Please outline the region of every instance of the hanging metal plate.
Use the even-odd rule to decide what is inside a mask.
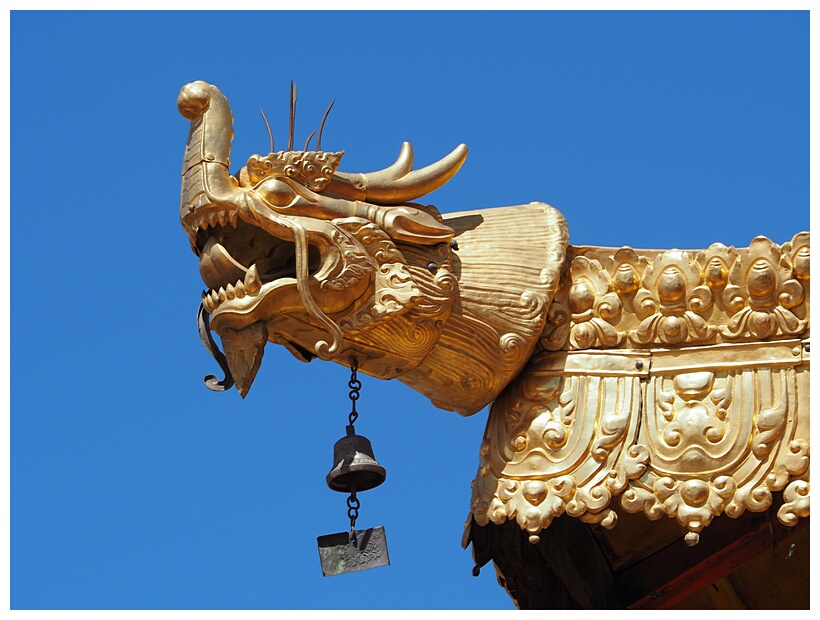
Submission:
[[[389,566],[389,559],[384,526],[355,531],[356,537],[355,542],[349,542],[349,532],[343,532],[317,537],[323,576],[330,576],[360,571],[381,566]]]

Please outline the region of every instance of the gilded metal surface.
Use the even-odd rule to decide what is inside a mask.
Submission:
[[[405,143],[396,163],[379,172],[348,175],[335,169],[343,153],[287,152],[254,157],[234,176],[229,173],[232,118],[227,98],[214,86],[200,81],[182,87],[177,106],[191,124],[183,165],[180,219],[199,261],[201,275],[208,289],[201,303],[210,316],[210,327],[220,335],[231,373],[242,396],[248,392],[260,365],[266,341],[284,345],[298,358],[306,361],[316,356],[346,364],[351,357],[358,358],[361,371],[380,378],[398,378],[432,399],[435,405],[467,415],[480,410],[502,390],[526,363],[543,329],[547,309],[558,284],[568,239],[564,218],[550,206],[541,203],[442,217],[434,207],[406,203],[439,187],[457,172],[468,152],[464,144],[435,164],[413,171],[412,147]],[[458,253],[450,244],[457,238]]]
[[[631,481],[621,498],[621,505],[629,512],[643,511],[649,518],[674,517],[688,530],[687,541],[696,542],[699,531],[721,513],[735,518],[747,510],[760,513],[772,504],[772,492],[789,488],[789,496],[794,495],[794,506],[784,505],[777,515],[784,524],[794,524],[797,517],[808,515],[808,482],[798,478],[808,474],[809,455],[808,359],[801,340],[767,342],[654,352],[645,394],[645,412],[636,445],[648,452],[647,470],[641,477]]]
[[[809,358],[802,340],[790,340],[765,343],[727,344],[705,347],[612,351],[571,351],[536,355],[517,379],[493,404],[480,455],[479,471],[473,488],[472,511],[479,525],[515,518],[521,527],[535,535],[563,512],[611,528],[618,517],[609,504],[619,494],[622,507],[630,512],[643,511],[650,519],[671,516],[690,532],[690,541],[720,513],[736,518],[747,509],[758,513],[771,505],[773,491],[785,490],[786,502],[777,514],[784,524],[794,525],[798,517],[808,516]]]
[[[608,506],[616,494],[627,512],[644,512],[649,518],[672,517],[688,530],[687,543],[696,544],[700,531],[721,513],[735,518],[747,510],[759,512],[771,506],[773,491],[783,491],[784,502],[777,517],[788,526],[809,515],[809,234],[801,232],[781,247],[764,237],[755,238],[748,248],[737,249],[716,244],[703,251],[617,249],[569,246],[568,265],[550,309],[540,348],[521,374],[493,404],[481,451],[479,470],[473,487],[472,510],[479,525],[513,518],[534,536],[562,513],[613,527],[617,514]]]
[[[441,215],[434,207],[409,203],[450,180],[468,154],[464,144],[435,164],[414,171],[411,145],[405,143],[395,164],[372,174],[352,174],[338,171],[343,152],[289,151],[254,157],[234,175],[229,173],[232,120],[228,101],[215,86],[196,81],[182,88],[177,106],[191,124],[183,167],[180,216],[208,290],[201,302],[222,342],[229,368],[243,397],[251,387],[267,342],[282,344],[302,361],[317,357],[345,364],[354,356],[363,372],[384,379],[396,378],[429,397],[435,406],[469,415],[492,403],[472,499],[472,513],[480,524],[514,519],[534,537],[561,513],[613,527],[612,499],[618,497],[625,510],[678,519],[692,543],[716,515],[766,510],[776,490],[784,493],[777,517],[788,526],[809,514],[809,352],[810,236],[803,231],[781,246],[762,236],[739,250],[717,243],[704,250],[655,250],[570,246],[566,222],[558,211],[542,203]]]
[[[592,351],[581,353],[573,352],[536,356],[507,390],[493,403],[484,440],[481,445],[479,468],[473,490],[472,511],[479,525],[514,518],[523,529],[535,535],[563,512],[587,521],[601,521],[605,527],[615,523],[615,513],[608,509],[612,495],[622,492],[630,480],[642,474],[647,462],[646,450],[635,447],[641,401],[641,379],[647,375],[650,356],[647,352],[619,354]]]
[[[807,333],[809,317],[809,233],[801,232],[781,247],[764,237],[756,237],[748,248],[737,249],[717,243],[702,251],[658,250],[641,250],[575,246],[569,249],[569,268],[549,312],[549,324],[540,343],[548,350],[599,348],[633,348],[692,345],[752,341],[794,337]]]

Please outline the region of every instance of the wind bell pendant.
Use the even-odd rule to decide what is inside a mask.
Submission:
[[[355,434],[354,423],[358,416],[356,408],[361,383],[357,377],[357,364],[355,358],[351,363],[351,378],[349,384],[352,407],[345,436],[334,444],[334,465],[325,480],[331,490],[350,494],[347,500],[350,531],[321,536],[317,538],[323,575],[328,576],[349,573],[389,565],[389,559],[384,528],[380,526],[363,530],[355,530],[360,505],[357,492],[369,490],[383,483],[386,477],[386,471],[375,459],[370,441],[363,436]]]

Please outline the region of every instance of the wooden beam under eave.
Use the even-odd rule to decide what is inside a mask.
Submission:
[[[514,521],[479,526],[472,520],[466,541],[472,543],[474,558],[478,567],[492,560],[499,577],[499,582],[507,591],[521,610],[546,609],[608,609],[617,608],[614,589],[614,577],[607,561],[588,525],[576,518],[565,515],[555,519],[548,528],[541,530],[538,542],[530,542],[530,535]]]
[[[540,531],[540,541],[535,545],[552,571],[562,583],[581,609],[610,609],[617,608],[614,576],[606,559],[588,525],[576,518],[564,515],[553,520],[549,527]]]
[[[694,547],[688,547],[682,538],[642,561],[618,572],[615,577],[617,590],[623,595],[628,609],[669,609],[705,587],[733,572],[760,554],[772,548],[773,542],[779,543],[808,525],[810,519],[800,519],[795,527],[788,527],[781,524],[773,514],[762,513],[756,514],[746,513],[737,519],[722,516],[715,519],[712,524],[701,532],[701,541]]]

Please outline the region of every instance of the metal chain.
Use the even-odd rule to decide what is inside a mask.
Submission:
[[[360,507],[360,503],[356,495],[355,487],[351,489],[351,495],[347,498],[348,516],[350,519],[350,525],[349,542],[355,541],[355,524],[358,517],[358,510]]]
[[[349,425],[353,425],[358,417],[358,413],[356,409],[356,402],[360,396],[359,392],[362,386],[361,382],[357,377],[357,371],[358,367],[356,358],[351,358],[351,377],[348,383],[348,387],[350,388],[349,397],[352,403],[352,409],[349,418]]]
[[[361,382],[357,377],[358,364],[356,358],[350,358],[351,377],[348,383],[349,390],[349,397],[351,401],[351,412],[348,419],[351,428],[359,416],[356,408],[356,403],[360,396]],[[356,539],[355,526],[360,506],[360,502],[356,495],[356,489],[354,484],[351,488],[351,493],[347,500],[348,511],[348,515],[350,522],[349,543],[355,543]]]

